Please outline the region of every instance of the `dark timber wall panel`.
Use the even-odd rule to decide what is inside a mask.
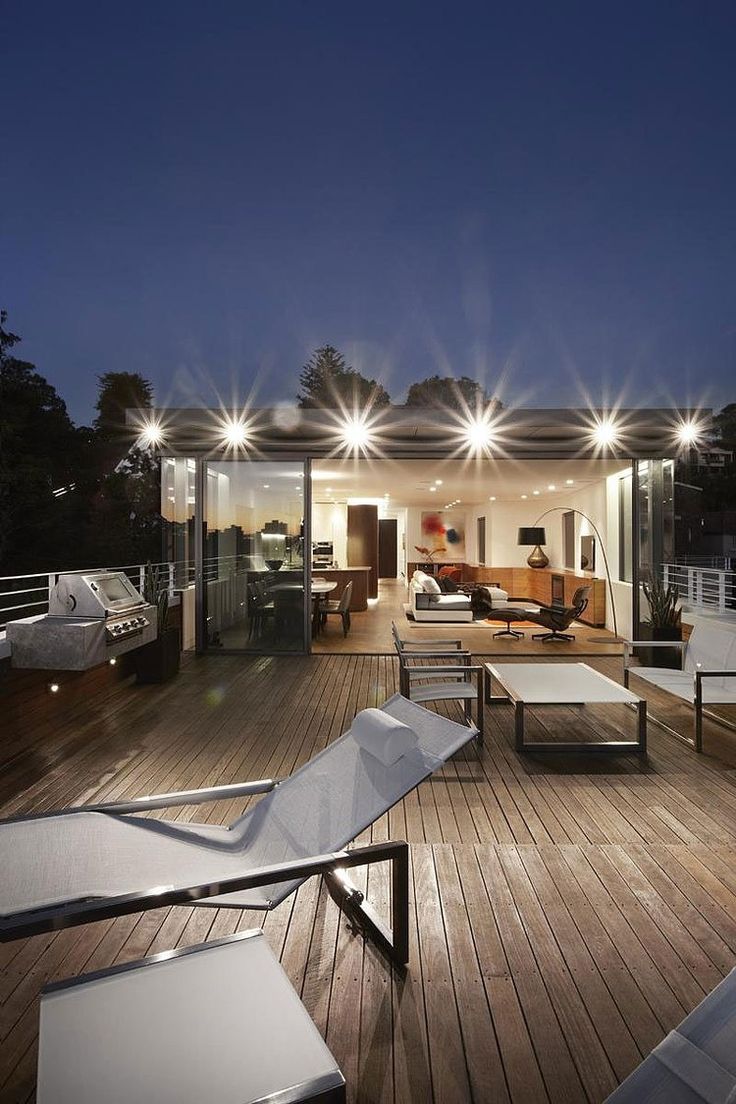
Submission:
[[[347,559],[349,567],[366,566],[370,568],[368,592],[370,598],[376,598],[378,594],[378,516],[377,505],[347,505]]]

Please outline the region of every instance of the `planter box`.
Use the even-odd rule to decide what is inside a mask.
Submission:
[[[650,648],[636,648],[636,654],[643,666],[676,669],[682,669],[682,649]],[[662,628],[655,628],[651,624],[643,623],[640,628],[639,639],[657,641],[682,641],[682,630],[681,626]]]
[[[171,679],[178,673],[180,666],[180,635],[179,628],[167,628],[157,639],[137,650],[134,654],[134,660],[138,683],[144,684],[157,683],[162,683]]]

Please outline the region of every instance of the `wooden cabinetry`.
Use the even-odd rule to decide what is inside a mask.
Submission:
[[[463,565],[463,580],[469,582],[496,583],[509,594],[510,598],[526,599],[548,605],[552,603],[552,576],[564,579],[564,603],[571,606],[573,595],[578,587],[588,585],[592,588],[588,606],[580,620],[595,627],[604,627],[606,618],[606,580],[561,569],[518,567],[508,568],[482,567]]]
[[[348,505],[347,510],[347,567],[369,566],[368,596],[375,599],[378,594],[378,516],[377,506],[368,504]]]

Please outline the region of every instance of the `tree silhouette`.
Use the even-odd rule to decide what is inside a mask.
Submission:
[[[315,350],[299,375],[300,391],[297,397],[299,406],[303,408],[338,408],[342,406],[350,410],[356,409],[363,410],[370,406],[384,406],[390,404],[390,396],[383,386],[375,380],[367,378],[346,364],[344,356],[333,346],[327,345]]]
[[[435,375],[412,384],[407,393],[406,406],[436,407],[444,411],[451,410],[459,414],[489,412],[494,412],[503,408],[500,400],[487,394],[481,384],[467,376],[456,377],[442,377]]]

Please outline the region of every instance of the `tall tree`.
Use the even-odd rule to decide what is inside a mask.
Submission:
[[[473,415],[477,411],[500,410],[502,406],[500,400],[487,394],[481,384],[467,376],[456,377],[442,377],[435,375],[412,384],[408,390],[406,406],[437,407],[442,410],[451,410],[464,415],[469,410]]]
[[[0,313],[0,565],[4,571],[29,571],[55,565],[71,545],[74,538],[58,523],[68,510],[68,502],[62,502],[78,475],[82,462],[83,434],[74,427],[64,403],[52,385],[36,371],[33,364],[16,358],[12,351],[21,339],[6,329],[7,311]]]
[[[384,406],[390,404],[390,396],[383,386],[375,380],[367,378],[347,364],[343,355],[334,346],[326,345],[315,350],[300,373],[300,391],[297,397],[299,406],[305,408],[335,408],[342,405],[348,409],[364,409],[369,406]]]
[[[713,417],[713,423],[717,436],[717,440],[720,447],[736,452],[736,403],[730,403],[723,407],[721,411]]]

